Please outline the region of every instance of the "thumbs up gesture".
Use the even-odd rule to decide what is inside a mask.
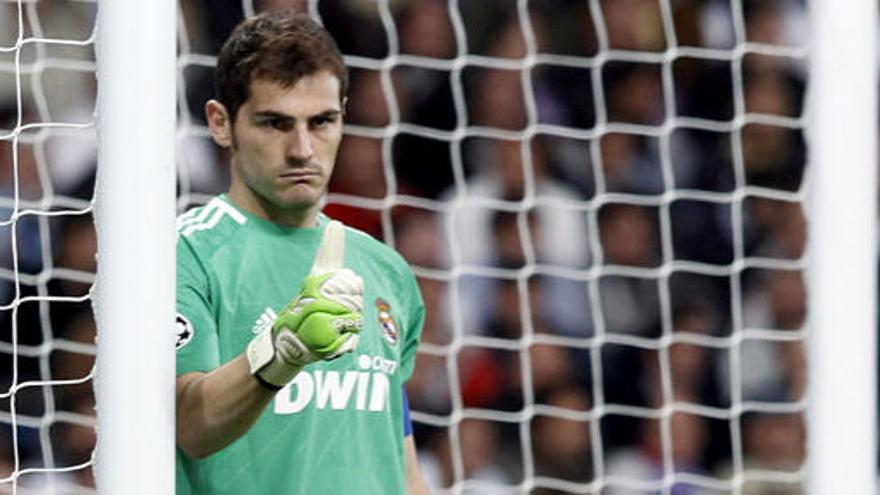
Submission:
[[[326,227],[310,274],[305,278],[301,291],[281,312],[271,327],[255,337],[248,347],[247,353],[251,371],[263,381],[275,387],[283,387],[304,365],[320,360],[331,360],[355,349],[359,340],[359,333],[363,323],[363,280],[351,270],[344,267],[345,233],[343,225],[337,221],[331,221]]]

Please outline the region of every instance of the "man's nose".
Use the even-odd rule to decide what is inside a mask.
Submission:
[[[287,134],[287,144],[285,152],[287,158],[298,162],[310,160],[314,154],[314,150],[312,138],[307,128],[297,126]]]

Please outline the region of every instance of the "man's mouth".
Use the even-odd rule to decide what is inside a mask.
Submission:
[[[318,171],[311,169],[296,169],[285,171],[279,174],[279,178],[289,181],[302,182],[313,180],[319,177],[320,175]]]

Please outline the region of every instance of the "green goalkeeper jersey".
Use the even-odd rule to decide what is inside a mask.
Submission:
[[[252,429],[229,446],[203,459],[193,459],[177,449],[177,494],[369,494],[384,495],[405,493],[402,387],[413,371],[414,359],[424,317],[424,306],[411,268],[396,252],[364,233],[346,228],[345,264],[364,279],[364,325],[357,350],[332,361],[321,361],[308,365],[275,396]],[[180,216],[177,223],[177,376],[194,371],[208,372],[242,354],[254,335],[271,324],[277,313],[300,291],[300,284],[310,269],[328,219],[321,214],[317,228],[287,228],[265,221],[235,206],[227,196],[221,196]]]

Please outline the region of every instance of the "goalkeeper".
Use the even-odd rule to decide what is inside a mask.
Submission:
[[[304,15],[261,14],[240,24],[220,51],[216,68],[216,99],[205,104],[209,129],[216,143],[228,151],[232,179],[228,192],[178,218],[177,273],[177,494],[371,494],[428,493],[417,464],[404,386],[412,371],[425,310],[411,269],[397,253],[368,236],[329,219],[319,211],[342,136],[347,74],[338,47],[326,31]]]

